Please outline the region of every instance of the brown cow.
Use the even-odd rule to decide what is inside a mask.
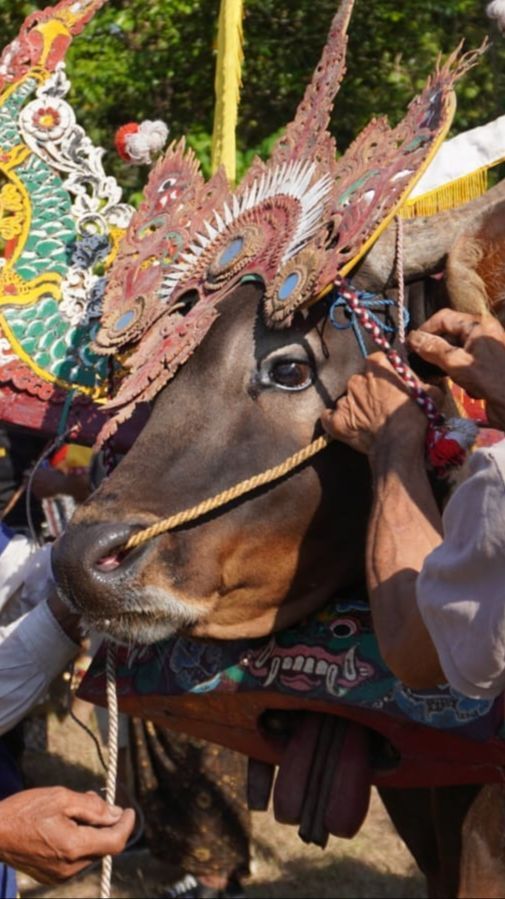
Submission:
[[[56,569],[61,589],[92,625],[122,640],[156,640],[178,632],[205,638],[256,637],[292,623],[325,603],[338,589],[353,587],[363,581],[364,542],[370,494],[367,460],[337,443],[289,477],[188,526],[157,538],[143,547],[124,554],[123,547],[130,534],[170,513],[191,505],[279,461],[306,444],[317,434],[320,412],[344,391],[348,376],[359,369],[363,360],[351,331],[335,331],[327,321],[328,300],[321,300],[306,314],[297,316],[291,328],[274,332],[264,325],[261,309],[262,291],[258,284],[246,284],[222,303],[222,314],[198,351],[156,399],[149,422],[131,450],[91,499],[79,509],[57,552]],[[479,787],[382,792],[392,819],[428,878],[430,896],[454,896],[458,888],[461,824]],[[449,282],[453,291],[459,266],[469,263],[463,249],[472,245],[471,258],[478,259],[482,303],[495,296],[486,285],[486,246],[480,246],[501,207],[505,183],[481,199],[455,212],[405,223],[406,279],[416,285],[424,275],[440,270],[450,249]],[[374,290],[391,281],[394,255],[394,235],[387,231],[357,271],[355,282]],[[474,805],[465,835],[475,859],[474,844],[482,845],[480,804]],[[463,896],[484,894],[468,891],[473,868],[465,854]],[[419,300],[419,288],[411,290],[412,313],[420,321],[431,309],[413,307]],[[499,257],[491,242],[491,262]]]

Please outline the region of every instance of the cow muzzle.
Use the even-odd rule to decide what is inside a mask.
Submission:
[[[123,611],[122,601],[136,581],[137,571],[148,548],[143,546],[127,551],[125,547],[130,536],[138,530],[138,526],[121,523],[79,524],[70,527],[63,537],[53,547],[52,562],[58,589],[71,606],[90,620],[118,615]]]

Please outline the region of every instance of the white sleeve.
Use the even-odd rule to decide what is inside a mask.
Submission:
[[[79,648],[63,631],[44,601],[29,612],[11,624],[0,629],[0,735],[12,728],[43,696],[52,680],[58,675],[78,652]]]
[[[476,452],[472,458],[469,478],[456,490],[444,513],[444,540],[427,558],[417,582],[417,596],[420,612],[437,650],[442,668],[450,685],[463,694],[473,698],[493,698],[505,690],[505,487],[503,475],[505,471],[505,440],[491,449]]]
[[[0,611],[5,607],[10,599],[22,586],[24,582],[28,563],[37,551],[35,544],[23,535],[15,535],[0,554]]]

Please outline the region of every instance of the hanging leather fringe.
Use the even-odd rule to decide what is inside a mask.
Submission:
[[[224,165],[229,181],[234,183],[236,176],[236,131],[241,83],[243,56],[243,0],[222,0],[218,24],[217,57],[215,84],[216,102],[215,108],[212,151],[212,172],[216,171],[220,165]]]

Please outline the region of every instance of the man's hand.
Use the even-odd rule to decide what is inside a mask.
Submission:
[[[373,484],[373,496],[368,528],[366,558],[367,585],[375,631],[381,654],[386,664],[397,677],[416,689],[434,686],[443,681],[436,651],[419,613],[416,600],[416,580],[425,558],[440,543],[440,517],[424,465],[424,446],[427,423],[426,415],[409,396],[404,385],[383,354],[374,354],[367,359],[364,373],[350,378],[345,396],[338,401],[335,411],[327,410],[322,415],[323,426],[331,435],[368,456]],[[429,390],[436,402],[435,390]]]
[[[382,352],[375,353],[368,357],[364,373],[352,376],[347,385],[347,394],[337,402],[336,410],[325,410],[321,417],[323,426],[329,434],[360,452],[370,455],[378,440],[384,439],[390,441],[397,439],[402,447],[408,439],[410,446],[414,445],[423,446],[427,422],[423,413],[408,395],[405,387]]]
[[[123,850],[134,826],[135,816],[133,810],[109,806],[95,793],[82,794],[62,787],[29,789],[0,802],[0,859],[17,869],[23,871],[42,883],[51,883],[65,880],[77,873],[94,861],[108,854],[117,854]]]
[[[436,313],[418,330],[409,333],[408,342],[410,348],[426,361],[437,365],[472,397],[485,400],[489,422],[493,427],[505,428],[505,332],[500,323],[492,316],[483,316],[459,312],[449,309],[443,309]]]

